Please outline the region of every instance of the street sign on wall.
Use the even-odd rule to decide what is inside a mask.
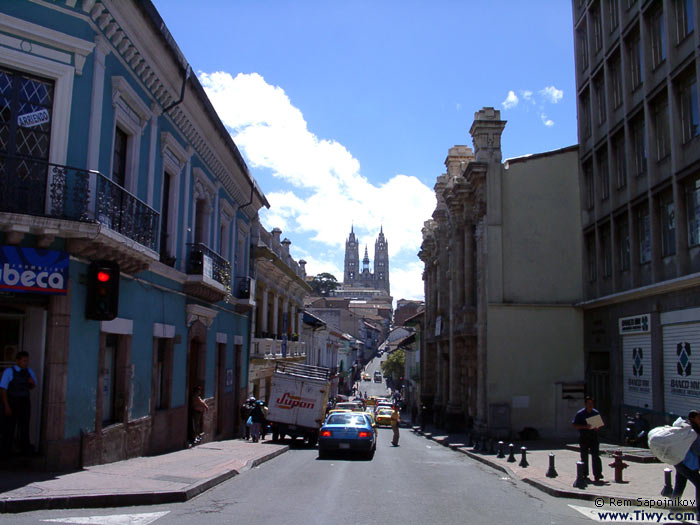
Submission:
[[[69,273],[69,254],[61,251],[37,249],[13,246],[0,246],[0,291],[62,295],[66,295]]]
[[[645,314],[641,315],[622,318],[619,319],[619,335],[633,334],[650,333],[650,314]]]

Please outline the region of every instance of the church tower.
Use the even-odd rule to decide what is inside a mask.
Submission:
[[[380,227],[380,232],[375,243],[374,262],[374,276],[376,289],[385,290],[388,295],[390,295],[389,268],[388,243],[383,233],[383,227]]]
[[[358,242],[354,232],[354,227],[351,225],[351,232],[346,242],[344,268],[344,274],[343,285],[351,286],[357,282],[359,267],[359,251]]]

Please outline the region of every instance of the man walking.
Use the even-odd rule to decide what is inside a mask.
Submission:
[[[695,494],[697,517],[700,520],[700,475],[698,471],[700,467],[700,412],[695,410],[691,410],[688,415],[688,422],[698,436],[689,448],[683,461],[674,466],[676,471],[675,482],[673,493],[671,497],[675,499],[681,498],[688,480],[695,485]]]
[[[594,416],[599,416],[599,412],[594,407],[594,401],[592,397],[586,395],[584,408],[577,412],[572,422],[572,426],[579,431],[579,440],[581,461],[584,463],[584,473],[587,478],[589,473],[588,453],[592,458],[592,468],[595,481],[603,480],[602,465],[599,453],[598,427],[594,427],[588,423],[588,419]]]
[[[393,433],[392,446],[398,446],[399,440],[399,430],[400,416],[399,411],[397,405],[393,405],[391,416],[391,425]]]
[[[33,370],[28,367],[29,355],[26,351],[19,351],[16,355],[16,364],[6,369],[0,379],[0,398],[5,417],[2,445],[2,454],[9,457],[14,450],[15,433],[17,433],[17,442],[21,453],[26,454],[34,453],[29,437],[29,428],[31,412],[30,399],[30,392],[36,385],[37,381]]]

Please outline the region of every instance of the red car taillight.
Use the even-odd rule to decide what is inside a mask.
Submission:
[[[327,430],[321,432],[321,437],[331,437],[331,431]]]
[[[361,431],[358,433],[358,437],[361,438],[366,438],[370,437],[370,433],[365,431]]]

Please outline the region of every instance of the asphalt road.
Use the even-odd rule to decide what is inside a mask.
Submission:
[[[147,525],[188,524],[195,522],[210,524],[246,523],[251,524],[374,524],[389,523],[412,524],[453,523],[486,524],[588,524],[590,520],[567,504],[593,506],[589,503],[553,498],[456,452],[402,429],[399,447],[391,447],[391,429],[380,429],[377,452],[371,461],[345,456],[319,461],[317,451],[295,442],[291,450],[275,459],[242,474],[185,503],[145,507],[49,511],[0,516],[0,523],[27,524],[51,522]]]

